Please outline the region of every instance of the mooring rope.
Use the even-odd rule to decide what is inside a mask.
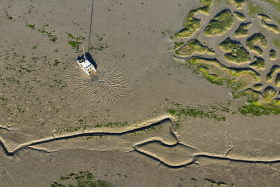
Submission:
[[[89,53],[90,45],[90,40],[91,32],[92,22],[93,12],[93,8],[94,0],[92,0],[92,4],[91,17],[90,27],[89,38],[88,51]]]

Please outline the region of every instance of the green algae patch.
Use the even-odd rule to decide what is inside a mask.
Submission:
[[[252,22],[247,22],[249,23],[241,23],[238,28],[235,32],[235,37],[239,38],[240,37],[244,37],[248,36],[248,30],[249,28],[252,24]]]
[[[98,128],[105,128],[103,127],[107,128],[105,127],[109,128],[107,127],[112,128],[117,128],[115,127],[119,128],[127,126],[129,126],[128,122],[116,122],[112,123],[108,123],[104,125],[105,124],[98,124],[93,127]]]
[[[77,54],[78,53],[80,52],[80,46],[82,43],[82,41],[80,41],[85,39],[83,36],[75,37],[71,34],[66,32],[66,35],[67,33],[69,39],[71,40],[67,42],[69,43],[67,44],[71,45],[72,49],[75,49]]]
[[[113,185],[105,181],[95,179],[95,177],[89,172],[80,172],[76,174],[74,173],[72,173],[67,176],[61,176],[59,180],[59,182],[54,182],[52,185],[51,183],[51,187],[113,187]]]
[[[204,30],[205,35],[211,36],[216,35],[221,35],[227,32],[227,30],[231,28],[234,22],[233,17],[233,16],[229,10],[223,10],[215,16],[213,20],[210,21],[208,26],[206,27],[205,32]]]
[[[214,52],[207,47],[208,46],[204,46],[196,39],[192,40],[190,40],[185,46],[176,51],[176,54],[180,56],[189,56],[193,54],[195,52],[202,53],[215,54],[215,52]]]
[[[272,48],[269,52],[269,57],[271,60],[275,60],[277,57],[276,51],[273,49]]]
[[[30,24],[26,26],[30,27],[31,29],[35,29],[35,23],[34,25]]]
[[[81,42],[77,41],[70,41],[67,43],[73,47],[71,48],[76,48],[81,44],[83,44]]]
[[[45,29],[44,27],[43,30],[40,32],[44,34],[44,33],[48,34],[46,35],[51,39],[49,40],[55,43],[58,38],[56,37],[58,36],[51,34],[56,31],[53,31],[47,32]],[[45,25],[43,27],[47,26],[49,25]]]
[[[228,38],[220,44],[219,47],[223,50],[230,53],[225,54],[225,59],[230,62],[241,63],[247,62],[250,60],[249,55],[249,54],[244,47],[243,48],[240,42],[238,42],[234,41],[229,38]]]
[[[235,12],[233,13],[235,17],[242,21],[245,21],[246,20],[246,16],[243,14],[239,12]]]
[[[221,115],[216,114],[212,111],[204,111],[200,109],[198,109],[186,107],[185,109],[176,109],[178,110],[172,109],[169,109],[166,111],[170,112],[170,110],[173,112],[174,112],[174,116],[180,116],[178,117],[184,116],[188,116],[201,118],[205,118],[214,119],[218,121],[225,121],[226,119],[226,117]]]
[[[179,121],[181,121],[187,118],[188,116],[196,118],[204,118],[213,119],[219,121],[224,121],[226,120],[226,116],[222,114],[224,113],[222,112],[229,113],[230,110],[229,110],[228,106],[221,105],[217,106],[206,106],[200,105],[199,107],[193,108],[186,106],[185,107],[180,104],[173,102],[169,101],[169,99],[164,99],[168,102],[166,110],[169,113],[173,116],[178,118]]]
[[[260,42],[260,45],[264,47],[266,47],[268,45],[267,40],[261,33],[256,33],[258,34],[255,34],[248,39],[246,43],[247,47],[251,50],[258,53],[259,55],[263,55],[263,52],[261,48],[257,46],[256,45],[257,42]]]
[[[254,62],[249,65],[252,67],[258,69],[265,69],[265,63],[264,59],[260,58],[255,56],[254,60],[256,60]]]

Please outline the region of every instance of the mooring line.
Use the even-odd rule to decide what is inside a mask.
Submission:
[[[91,30],[92,24],[93,10],[93,8],[94,0],[92,0],[92,4],[91,17],[90,27],[89,38],[88,51],[89,53],[90,43]]]

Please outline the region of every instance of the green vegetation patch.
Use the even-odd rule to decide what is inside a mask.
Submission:
[[[235,32],[235,37],[249,36],[248,35],[248,30],[249,28],[252,24],[252,22],[247,22],[249,23],[241,23],[239,27]]]
[[[176,51],[176,54],[182,56],[189,56],[195,52],[202,53],[215,54],[215,52],[214,52],[207,47],[208,46],[204,46],[196,39],[192,39],[194,40],[191,40],[183,47]]]
[[[194,17],[197,13],[201,12],[205,14],[209,15],[210,11],[210,6],[212,5],[213,1],[214,0],[201,0],[201,2],[204,6],[205,7],[200,7],[196,9],[191,10],[186,17],[184,21],[183,26],[184,28],[178,33],[176,33],[174,37],[181,37],[179,38],[185,37],[189,37],[193,35],[195,31],[200,29],[201,20]]]
[[[235,97],[237,97],[242,96],[237,92],[239,91],[247,86],[253,81],[260,81],[260,75],[258,74],[254,71],[250,69],[231,69],[224,66],[218,61],[215,59],[204,59],[196,57],[186,61],[188,62],[187,63],[183,65],[192,69],[195,74],[203,73],[203,77],[213,84],[222,85],[226,83],[227,87],[231,89],[234,96]]]
[[[272,67],[270,71],[267,75],[266,81],[267,80],[269,82],[273,80],[273,78],[278,71],[279,73],[280,67],[280,66],[276,65],[272,66]]]
[[[199,66],[198,69],[204,76],[207,80],[213,84],[222,85],[223,85],[226,79],[222,77],[220,77],[215,74],[209,74],[208,71],[209,73],[209,68],[208,68],[204,66]],[[212,68],[213,70],[213,65]]]
[[[245,0],[231,0],[231,2],[233,2],[235,6],[239,9],[243,8],[243,7],[245,4]]]
[[[249,65],[251,66],[258,69],[265,69],[265,63],[264,59],[260,58],[255,56],[255,61]]]
[[[255,102],[248,105],[246,105],[240,108],[239,111],[240,111],[242,115],[248,116],[249,114],[251,115],[258,116],[265,115],[269,115],[273,114],[276,115],[280,115],[280,107],[277,101],[272,101],[274,102],[264,104],[260,104]]]
[[[264,14],[258,14],[258,17],[262,19],[262,20],[271,21],[271,18],[268,16]]]
[[[51,187],[113,187],[113,185],[105,181],[97,180],[95,178],[90,172],[79,172],[78,174],[72,173],[65,177],[60,176],[59,182],[54,182],[52,185],[51,183]]]
[[[233,16],[229,10],[223,10],[215,16],[213,20],[210,21],[208,26],[206,27],[205,32],[204,30],[205,35],[211,36],[216,35],[220,35],[224,34],[227,30],[231,28],[234,22],[233,17]]]
[[[278,26],[273,24],[269,24],[264,20],[262,20],[262,26],[268,29],[269,30],[273,31],[274,32],[277,34],[279,33],[279,27]]]
[[[254,3],[250,1],[248,3],[249,14],[252,15],[257,14],[261,12],[262,12],[262,8],[257,4]]]
[[[273,39],[273,43],[276,47],[280,47],[280,43],[279,39]]]
[[[270,17],[264,14],[258,14],[258,18],[259,16],[262,20],[262,22],[261,22],[263,27],[267,28],[267,29],[272,31],[278,34],[279,32],[279,27],[276,25],[272,24],[268,24],[267,21],[272,21]]]
[[[251,50],[255,51],[256,52],[260,54],[258,55],[263,55],[263,52],[261,48],[257,46],[255,46],[258,41],[260,41],[261,46],[266,47],[268,44],[266,38],[260,33],[256,33],[258,34],[255,34],[248,39],[246,43],[247,47]]]
[[[242,21],[245,21],[246,20],[246,16],[243,14],[239,12],[235,12],[233,13],[235,17]]]
[[[276,77],[275,84],[275,86],[279,87],[280,85],[280,74],[278,73]]]
[[[274,98],[276,94],[276,90],[272,87],[268,86],[267,88],[266,86],[265,92],[264,90],[263,95],[265,100],[269,101]]]
[[[275,60],[277,57],[276,51],[273,49],[271,49],[269,53],[269,57],[271,60]]]
[[[183,46],[184,44],[184,42],[175,42],[174,46],[174,50],[175,50]]]
[[[180,31],[180,32],[175,34],[175,37],[180,37],[180,38],[184,37],[188,37],[192,36],[194,32],[200,28],[201,20],[200,20],[196,18],[194,18],[194,15],[199,11],[195,10],[191,10],[187,16],[185,20],[183,25],[184,27],[185,28]]]
[[[206,6],[210,7],[213,3],[213,0],[200,0],[203,5]]]
[[[263,87],[263,85],[261,84],[257,84],[253,86],[255,90],[261,90]]]
[[[227,52],[231,52],[225,55],[225,59],[229,61],[229,62],[242,63],[250,61],[249,54],[244,47],[243,48],[240,42],[238,42],[234,41],[229,38],[226,39],[226,40],[222,42],[219,46],[220,48]]]

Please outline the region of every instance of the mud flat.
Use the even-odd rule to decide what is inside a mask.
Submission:
[[[118,186],[273,186],[278,185],[280,157],[279,152],[280,76],[279,47],[279,2],[252,0],[245,1],[235,0],[225,1],[199,0],[151,1],[145,0],[140,2],[94,1],[89,0],[83,2],[69,1],[15,1],[1,0],[1,6],[0,57],[0,140],[2,147],[0,166],[0,184],[7,186],[67,186],[71,184],[78,186],[89,185]],[[82,44],[92,56],[97,66],[97,73],[89,78],[77,65],[76,58],[82,55]]]

